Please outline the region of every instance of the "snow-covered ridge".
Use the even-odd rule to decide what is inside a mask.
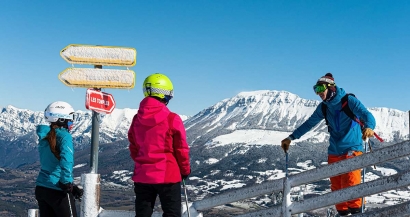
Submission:
[[[190,133],[190,141],[195,142],[200,141],[201,143],[206,142],[218,136],[231,133],[240,130],[244,130],[257,129],[290,133],[303,123],[313,113],[320,101],[303,99],[292,93],[284,91],[276,91],[260,90],[262,91],[242,92],[229,99],[225,99],[195,115],[184,123]],[[369,110],[374,116],[376,120],[376,127],[375,131],[384,139],[390,142],[408,139],[409,129],[409,122],[408,113],[400,110],[389,108],[369,108]],[[326,133],[327,129],[324,122],[313,128],[313,133],[317,134]],[[316,142],[323,142],[327,138],[324,136],[320,136],[324,140]]]
[[[254,129],[285,132],[291,132],[311,115],[320,101],[304,99],[292,93],[284,91],[277,91],[261,90],[259,91],[242,92],[235,96],[229,99],[225,99],[191,117],[180,115],[185,124],[190,142],[202,137],[208,141],[218,136],[231,133],[237,130],[247,130]],[[15,140],[22,136],[35,131],[35,127],[39,124],[44,123],[43,115],[43,111],[32,111],[25,109],[20,109],[9,105],[9,106],[2,108],[0,115],[0,139],[11,141]],[[399,140],[405,138],[408,134],[409,124],[409,120],[407,112],[389,108],[370,108],[370,110],[376,118],[376,132],[387,141]],[[105,143],[126,139],[128,129],[131,123],[133,116],[137,113],[137,109],[126,109],[114,109],[113,113],[109,115],[101,115],[100,128],[100,142]],[[91,111],[82,111],[78,110],[76,114],[75,126],[72,133],[77,143],[88,143],[91,137]],[[318,134],[326,131],[326,126],[322,123],[314,128],[313,132]]]
[[[34,132],[37,125],[42,124],[48,124],[44,120],[42,111],[33,111],[26,109],[21,109],[10,105],[2,108],[0,115],[0,139],[8,141],[13,141],[24,135]],[[134,116],[138,110],[126,108],[124,109],[115,109],[110,115],[100,115],[101,118],[100,123],[100,142],[107,143],[126,139],[128,130]],[[77,144],[87,143],[91,139],[92,111],[85,111],[77,110],[75,117],[74,127],[71,132]],[[189,116],[182,115],[180,119],[186,120]]]
[[[190,116],[184,115],[178,115],[181,117],[182,121],[184,121],[190,118]]]

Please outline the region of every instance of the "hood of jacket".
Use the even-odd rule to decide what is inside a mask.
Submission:
[[[336,96],[330,101],[329,102],[323,101],[323,103],[330,107],[336,106],[340,103],[342,98],[346,95],[346,93],[343,88],[338,88],[340,87],[336,86]]]
[[[39,125],[38,127],[37,125],[36,133],[39,138],[39,140],[40,140],[46,137],[46,136],[50,130],[50,126],[48,125]]]
[[[163,121],[167,118],[170,112],[166,105],[158,100],[154,98],[150,97],[146,97],[141,101],[137,116],[138,119],[141,124],[147,126],[154,126]]]

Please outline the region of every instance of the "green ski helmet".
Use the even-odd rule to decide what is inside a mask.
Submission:
[[[143,85],[143,92],[145,97],[150,96],[158,97],[162,100],[167,104],[169,101],[173,96],[173,85],[171,81],[168,77],[163,74],[157,73],[150,75],[144,80]]]

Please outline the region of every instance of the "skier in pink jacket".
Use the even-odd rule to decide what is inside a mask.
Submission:
[[[135,203],[135,208],[136,216],[141,217],[148,217],[152,215],[157,195],[159,195],[162,209],[164,213],[163,217],[181,217],[181,181],[186,179],[191,171],[190,166],[189,147],[186,141],[186,132],[181,118],[167,108],[167,104],[173,96],[173,87],[172,83],[168,77],[162,74],[152,74],[146,78],[143,84],[143,90],[145,98],[140,102],[140,106],[138,112],[134,117],[128,132],[129,148],[131,157],[135,163],[133,178],[134,184],[134,191],[136,196]]]

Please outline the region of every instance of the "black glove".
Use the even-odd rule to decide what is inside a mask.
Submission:
[[[80,201],[80,203],[83,195],[84,190],[80,188],[76,185],[73,185],[72,193],[75,199]]]
[[[182,179],[185,180],[187,179],[191,172],[191,169],[190,172],[186,175],[181,174]]]
[[[73,189],[73,185],[72,183],[68,183],[64,184],[60,182],[58,182],[58,186],[62,189],[64,193],[71,193]]]
[[[181,174],[182,179],[185,180],[188,178],[189,174],[187,175],[183,175]]]

